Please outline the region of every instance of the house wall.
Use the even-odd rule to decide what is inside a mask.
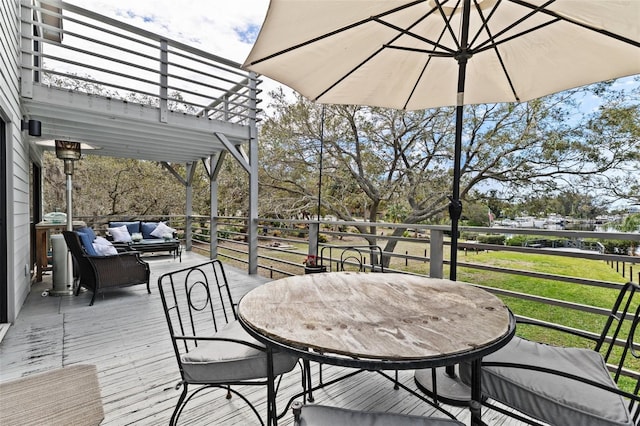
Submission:
[[[20,0],[0,1],[0,116],[6,123],[6,148],[7,176],[2,178],[7,189],[6,207],[7,211],[7,276],[1,278],[7,280],[8,294],[0,297],[8,297],[8,319],[11,323],[17,315],[30,289],[31,275],[29,270],[30,254],[29,172],[30,168],[29,145],[20,130],[20,121],[21,117],[19,73],[20,67]]]

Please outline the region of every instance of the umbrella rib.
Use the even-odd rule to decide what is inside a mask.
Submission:
[[[560,20],[586,29],[615,39],[622,42],[629,44],[635,47],[640,47],[640,42],[623,36],[604,29],[596,28],[590,25],[574,20],[550,10],[536,6],[522,0],[511,0],[512,2],[527,8],[535,9],[540,12],[554,17]]]
[[[410,32],[410,29],[414,27],[420,22],[433,13],[433,9],[417,20],[407,28],[401,28],[379,18],[391,14],[389,13],[381,14],[370,18],[370,20],[393,29],[399,33],[369,56],[320,93],[312,100],[317,101],[328,92],[338,85],[349,76],[379,53],[386,48],[391,48],[404,49],[431,54],[436,53],[425,50],[407,48],[390,45],[403,35],[412,36],[428,44],[432,44],[435,48],[439,47],[446,51],[449,51],[451,55],[442,54],[447,56],[451,56],[456,52],[439,44],[439,41],[435,42],[419,36]],[[416,88],[418,79],[415,84],[407,101],[405,107],[408,103]],[[422,76],[429,62],[428,60],[420,75]],[[444,31],[443,30],[438,40],[443,37]],[[419,4],[420,1],[410,4],[412,5]],[[399,8],[392,10],[395,11],[399,10]]]
[[[279,56],[328,38],[340,33],[360,26],[372,21],[376,20],[381,17],[386,16],[424,2],[424,0],[416,0],[414,1],[387,11],[378,15],[370,17],[323,34],[321,35],[273,53],[259,59],[257,59],[247,64],[247,66],[252,66]]]
[[[474,49],[473,50],[474,53],[478,53],[486,51],[494,48],[498,46],[514,39],[535,31],[550,25],[558,22],[560,20],[556,19],[551,21],[546,22],[535,27],[530,28],[527,30],[513,35],[499,41],[495,41],[495,35],[493,40],[488,40],[481,45],[482,46]],[[491,41],[494,43],[489,43]]]
[[[436,3],[443,17],[445,24],[437,40],[433,41],[422,37],[409,31],[413,27],[433,13],[435,9],[430,11],[412,25],[406,29],[398,27],[381,19],[377,19],[376,21],[397,31],[408,36],[413,37],[425,43],[433,46],[433,50],[422,49],[399,46],[394,46],[388,43],[383,45],[384,48],[389,48],[428,54],[429,56],[413,86],[403,106],[403,110],[406,110],[407,106],[411,100],[417,89],[418,84],[424,75],[432,57],[455,57],[456,51],[441,44],[440,42],[448,28],[451,31],[450,21],[445,16],[440,3]],[[438,48],[442,49],[442,52],[435,52]],[[454,39],[458,45],[459,43],[454,34]],[[390,41],[393,42],[399,38],[399,36]]]
[[[411,91],[408,96],[406,101],[403,106],[403,110],[406,110],[407,106],[409,103],[414,94],[417,89],[418,84],[424,75],[429,64],[431,60],[431,56],[430,56],[424,66],[420,73],[419,77],[416,80]]]
[[[453,7],[452,12],[448,18],[443,9],[440,1],[436,0],[436,5],[438,10],[439,10],[445,24],[445,29],[448,30],[453,40],[455,41],[457,50],[461,50],[462,48],[460,42],[451,26],[451,19],[453,18],[455,10],[459,8],[461,0],[457,0],[457,4]],[[445,4],[446,2],[449,0],[445,0]]]
[[[437,52],[423,49],[395,46],[389,44],[398,39],[402,35],[406,35],[416,39],[432,46],[435,48],[439,48],[450,54],[448,55],[445,53],[442,55],[447,56],[453,56],[457,51],[440,44],[439,41],[433,41],[418,35],[410,31],[410,29],[404,29],[386,21],[375,18],[375,21],[381,24],[397,31],[402,34],[396,37],[394,37],[389,43],[382,45],[386,47],[406,50],[418,52],[435,54]],[[416,21],[411,27],[417,25]],[[444,35],[442,33],[439,39]]]
[[[501,3],[501,0],[499,0],[495,7],[492,10],[487,17],[485,17],[481,8],[479,7],[477,2],[475,2],[477,12],[483,24],[470,44],[473,44],[483,31],[484,30],[488,36],[498,61],[508,83],[515,100],[519,103],[520,98],[513,84],[510,74],[507,69],[503,59],[495,41],[495,37],[493,36],[489,27],[488,22]]]
[[[469,44],[470,47],[475,43],[482,32],[483,28],[488,31],[488,23],[489,21],[500,6],[503,0],[498,0],[497,2],[487,17],[485,18],[483,14],[482,9],[479,5],[476,0],[474,3],[477,12],[481,19],[483,24],[481,28],[477,32],[475,36]]]
[[[495,39],[517,27],[519,25],[528,20],[543,8],[556,1],[554,0],[549,0],[548,2],[538,7],[526,15],[512,23],[494,35],[492,40],[487,40],[480,44],[474,49],[477,51],[482,51],[491,48],[491,45],[485,46],[492,41],[496,45],[501,44],[505,42],[537,30],[557,21],[558,20],[552,20],[529,29],[509,37],[502,41],[496,43]],[[496,5],[494,12],[498,6]]]
[[[350,70],[340,78],[338,79],[315,97],[314,97],[313,101],[317,101],[322,102],[319,99],[339,84],[349,76],[357,70],[367,62],[380,53],[384,48],[383,46],[370,55],[356,66]]]

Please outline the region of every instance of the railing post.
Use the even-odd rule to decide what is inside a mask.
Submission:
[[[210,258],[213,259],[217,258],[218,252],[218,239],[217,235],[218,231],[218,189],[217,172],[216,172],[219,159],[219,155],[212,155],[209,159],[209,167],[210,173],[209,177],[210,183],[210,215],[209,219],[210,223]]]
[[[309,222],[309,232],[308,236],[309,240],[308,253],[309,255],[318,256],[318,238],[320,225],[319,222]]]
[[[437,278],[443,278],[443,263],[444,241],[444,231],[431,229],[430,234],[430,277]]]
[[[22,33],[21,43],[23,52],[21,54],[21,77],[20,81],[21,85],[20,91],[21,89],[20,95],[25,98],[32,98],[33,94],[34,72],[33,66],[34,64],[34,55],[28,52],[34,51],[33,32],[33,25],[28,22],[21,22],[21,35]],[[32,12],[31,8],[22,3],[21,10],[22,19],[29,22],[32,18]]]
[[[249,209],[248,234],[248,248],[249,252],[248,265],[248,270],[249,274],[258,274],[258,143],[257,120],[257,75],[252,72],[249,75],[250,108],[249,115],[249,154],[249,201],[248,205]]]
[[[186,215],[185,224],[185,251],[192,251],[193,225],[193,187],[192,183],[196,164],[191,162],[186,164],[185,196],[185,217]]]
[[[163,39],[160,43],[160,65],[159,98],[160,122],[167,123],[168,119],[168,41]]]

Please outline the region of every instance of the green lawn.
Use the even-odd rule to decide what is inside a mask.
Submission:
[[[611,309],[619,290],[556,281],[475,269],[466,267],[458,267],[457,279],[486,286],[503,289],[581,304]],[[604,261],[582,259],[538,254],[495,251],[482,251],[478,252],[460,253],[458,260],[462,263],[489,265],[501,268],[530,271],[618,283],[623,283],[628,280]],[[602,331],[606,318],[602,316],[520,299],[500,296],[514,313],[521,315],[598,333]],[[518,325],[517,335],[533,340],[557,345],[593,348],[593,342],[543,328],[524,325]],[[270,265],[297,274],[302,273],[301,264],[304,255],[287,252],[276,252],[269,250],[264,255],[292,262],[296,266],[279,264],[278,262],[261,260],[262,265]],[[410,259],[405,265],[405,260],[393,258],[391,268],[425,274],[429,273],[429,262]],[[429,245],[424,243],[399,242],[394,252],[422,257]],[[306,242],[294,243],[296,252],[307,253]],[[350,241],[341,241],[345,244],[362,244],[356,236]],[[640,371],[640,363],[632,362],[627,367]],[[384,240],[380,239],[379,245],[384,246]],[[444,276],[449,276],[445,266]],[[628,388],[628,384],[623,384],[623,388]],[[296,267],[299,262],[300,268]]]
[[[507,290],[609,309],[617,296],[617,290],[568,283],[470,268],[459,267],[457,276],[459,280]],[[609,265],[603,261],[537,254],[496,251],[459,253],[459,262],[496,266],[501,268],[532,271],[611,282],[624,283],[625,279]],[[605,320],[602,316],[515,298],[501,296],[507,305],[517,314],[595,332],[601,331]],[[529,338],[555,344],[588,346],[590,342],[583,342],[548,330],[523,326],[519,328],[518,333]],[[295,274],[302,273],[302,260],[305,256],[287,251],[261,251],[263,255],[292,262],[295,266],[283,264],[269,260],[261,260],[262,265],[283,269]],[[393,258],[391,267],[423,274],[429,274],[429,264],[423,261],[409,260],[406,266],[404,260]],[[402,241],[396,246],[395,253],[423,256],[429,244],[406,242]],[[306,253],[307,249],[306,241],[288,243],[295,246],[294,252]],[[357,236],[346,240],[332,242],[346,244],[364,244]],[[379,244],[383,247],[385,241],[381,238]],[[449,276],[446,269],[445,276]]]

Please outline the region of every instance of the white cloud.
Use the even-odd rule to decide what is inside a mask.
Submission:
[[[242,64],[249,53],[265,17],[270,0],[135,0],[68,0],[69,3],[122,22],[169,38],[207,52]],[[269,101],[266,94],[282,85],[263,76],[261,108],[267,108]]]
[[[248,38],[244,35],[249,31],[255,36],[264,19],[268,5],[268,0],[180,0],[138,0],[133,2],[129,0],[71,0],[69,3],[126,23],[173,39],[222,57],[241,63],[248,54],[254,40],[252,36]]]

